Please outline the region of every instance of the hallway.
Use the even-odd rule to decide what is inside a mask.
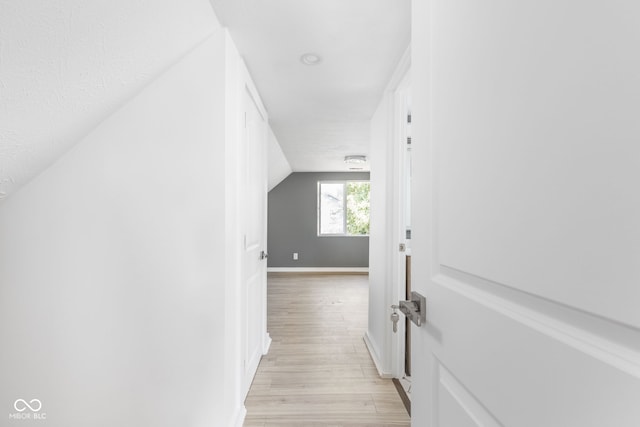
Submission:
[[[368,277],[364,275],[324,275],[278,274],[270,273],[268,280],[268,329],[273,340],[269,353],[263,358],[246,401],[247,414],[244,427],[308,426],[410,426],[410,419],[391,380],[380,378],[362,340],[367,324]]]

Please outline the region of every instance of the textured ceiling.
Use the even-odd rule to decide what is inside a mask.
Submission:
[[[17,1],[0,0],[0,201],[45,169],[119,106],[164,69],[212,32],[218,24],[209,4],[206,0],[115,0],[104,2],[77,0],[39,0]]]
[[[218,17],[227,27],[245,60],[269,113],[271,125],[286,156],[294,171],[338,171],[349,170],[342,160],[346,154],[369,154],[369,122],[381,98],[384,89],[396,65],[409,44],[410,36],[410,0],[210,0]],[[301,63],[300,56],[308,52],[316,53],[323,59],[318,65],[308,66]]]

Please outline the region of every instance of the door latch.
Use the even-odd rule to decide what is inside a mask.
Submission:
[[[413,291],[411,293],[411,299],[407,301],[400,301],[398,306],[401,312],[409,319],[415,324],[419,327],[424,323],[426,323],[426,298],[417,292]]]

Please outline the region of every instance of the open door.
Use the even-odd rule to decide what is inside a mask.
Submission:
[[[413,427],[520,426],[543,427],[640,426],[640,121],[637,114],[640,103],[640,56],[635,54],[640,36],[640,4],[632,2],[518,1],[454,1],[417,0],[413,2],[412,77],[413,146],[412,288],[427,297],[426,325],[412,325]]]

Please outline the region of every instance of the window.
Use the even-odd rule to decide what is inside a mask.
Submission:
[[[370,183],[366,181],[320,181],[318,185],[318,235],[349,236],[365,236],[369,234],[369,205]]]

